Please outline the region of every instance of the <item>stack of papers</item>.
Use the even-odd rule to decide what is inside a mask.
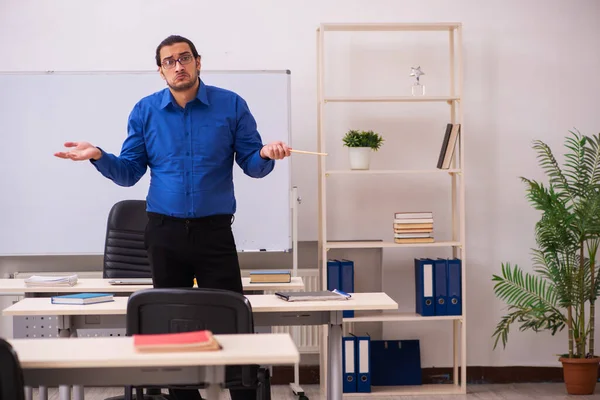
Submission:
[[[61,276],[44,276],[34,275],[24,280],[26,287],[61,287],[68,286],[72,287],[77,283],[78,279],[77,275]]]

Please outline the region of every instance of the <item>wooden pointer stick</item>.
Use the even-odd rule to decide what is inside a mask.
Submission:
[[[307,151],[300,150],[290,149],[290,152],[294,153],[309,154],[325,156],[329,155],[326,153],[315,152]]]

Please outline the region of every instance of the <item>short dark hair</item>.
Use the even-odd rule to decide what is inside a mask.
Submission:
[[[177,35],[171,35],[162,41],[158,46],[156,50],[156,55],[155,57],[158,68],[161,66],[160,50],[165,46],[169,46],[176,43],[180,43],[184,42],[188,44],[195,59],[199,56],[199,55],[193,43],[188,39],[184,37]]]

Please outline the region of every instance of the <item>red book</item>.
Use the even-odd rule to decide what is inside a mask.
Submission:
[[[139,351],[210,351],[219,350],[222,348],[209,330],[176,333],[158,334],[133,334],[133,340],[135,349]]]

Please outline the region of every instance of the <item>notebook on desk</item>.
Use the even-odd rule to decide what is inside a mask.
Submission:
[[[111,279],[108,281],[110,285],[150,285],[154,284],[152,278],[120,278],[116,279]]]
[[[295,292],[276,292],[275,295],[280,298],[286,301],[292,302],[293,301],[318,301],[341,300],[347,300],[351,298],[351,295],[336,289],[332,291],[317,291]]]
[[[56,296],[51,297],[51,304],[68,304],[83,305],[100,303],[114,301],[112,294],[108,293],[75,293],[77,294],[72,294]]]

